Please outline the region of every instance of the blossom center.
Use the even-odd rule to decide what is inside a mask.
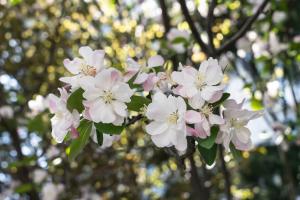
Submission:
[[[202,88],[205,84],[205,77],[202,73],[198,73],[196,76],[195,84],[198,89],[201,90]]]
[[[202,113],[207,116],[211,114],[213,109],[213,107],[208,105],[205,105],[201,110]]]
[[[95,76],[96,74],[96,68],[92,66],[86,64],[82,64],[80,68],[82,74],[91,76]]]
[[[113,93],[110,91],[104,91],[103,99],[106,105],[107,104],[111,104],[114,99]]]
[[[167,120],[169,124],[177,124],[177,121],[179,117],[177,111],[172,113],[171,113],[168,118]]]

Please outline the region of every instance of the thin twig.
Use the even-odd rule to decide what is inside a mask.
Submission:
[[[226,51],[232,47],[232,45],[234,45],[237,40],[244,36],[245,33],[250,29],[252,25],[263,11],[267,4],[268,4],[269,0],[264,0],[262,4],[261,4],[257,10],[254,15],[249,18],[248,19],[238,32],[237,32],[229,39],[217,50],[217,54],[219,55],[225,51]]]
[[[222,146],[220,146],[219,157],[221,161],[221,169],[224,176],[225,184],[225,189],[227,200],[231,200],[232,198],[231,189],[230,189],[231,187],[230,174],[227,168],[226,163],[224,159],[224,151]]]
[[[199,45],[201,47],[202,51],[208,55],[211,55],[212,53],[208,46],[204,43],[200,36],[196,27],[189,13],[188,9],[186,5],[186,1],[184,0],[178,0],[179,3],[181,7],[182,12],[187,22],[188,23],[192,33],[196,41]]]
[[[167,7],[165,0],[159,0],[159,3],[161,8],[162,14],[162,18],[165,30],[165,34],[168,33],[171,28],[170,19],[170,18],[168,14]]]
[[[214,53],[215,49],[213,42],[213,35],[212,28],[214,21],[214,10],[217,4],[217,0],[212,0],[209,7],[207,18],[207,22],[206,29],[208,36],[210,48],[211,48]]]

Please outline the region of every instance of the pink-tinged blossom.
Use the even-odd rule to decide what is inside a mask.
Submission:
[[[146,127],[146,132],[151,135],[151,138],[155,145],[159,147],[166,147],[174,145],[177,150],[182,151],[186,150],[187,146],[186,131],[185,117],[186,109],[186,104],[181,97],[175,97],[171,95],[167,97],[167,96],[160,92],[157,92],[153,97],[153,101],[148,106],[146,113],[146,117],[151,121]]]
[[[262,111],[250,111],[242,108],[243,102],[239,104],[234,100],[230,99],[225,102],[224,105],[225,109],[223,115],[225,120],[224,124],[220,126],[220,131],[215,142],[223,145],[228,152],[229,150],[231,141],[236,149],[243,150],[249,150],[252,145],[251,137],[250,139],[251,134],[250,130],[246,126],[250,120],[260,117],[263,114]]]
[[[48,105],[50,112],[55,115],[51,118],[52,132],[52,136],[55,140],[55,141],[59,143],[63,142],[64,139],[69,130],[70,132],[71,130],[72,135],[78,134],[76,129],[79,125],[80,120],[80,116],[77,110],[73,110],[71,113],[67,108],[66,104],[68,96],[68,95],[65,89],[61,88],[63,89],[59,89],[61,94],[60,98],[53,94],[49,94],[47,98]]]
[[[129,80],[130,79],[134,76],[136,75],[136,77],[134,81],[135,84],[141,84],[143,87],[144,91],[148,91],[152,90],[158,80],[158,78],[153,68],[155,67],[162,66],[164,62],[164,60],[161,56],[157,55],[149,58],[146,66],[142,66],[138,63],[132,59],[130,57],[127,61],[127,67],[125,75],[125,80]]]
[[[217,59],[209,58],[208,60],[201,63],[199,70],[188,66],[184,68],[180,72],[176,72],[176,71],[172,73],[172,80],[179,85],[175,88],[174,92],[182,96],[190,99],[190,103],[204,104],[205,100],[211,103],[216,101],[220,99],[223,93],[224,85],[220,85],[223,78],[223,74],[222,69],[219,65]]]
[[[72,90],[79,88],[81,79],[87,76],[89,76],[93,77],[97,74],[103,69],[105,68],[104,63],[104,56],[105,54],[103,50],[93,50],[89,47],[88,46],[84,46],[79,48],[79,54],[83,57],[81,58],[77,58],[77,57],[72,60],[68,59],[65,59],[63,63],[67,70],[74,76],[68,77],[64,77],[60,78],[61,81],[69,84],[72,86]]]
[[[130,102],[130,99],[134,92],[129,86],[128,84],[124,82],[119,71],[112,69],[104,69],[94,77],[89,77],[88,79],[84,79],[81,83],[82,88],[84,89],[83,97],[86,99],[83,103],[85,107],[84,115],[88,118],[97,123],[101,122],[106,123],[112,123],[116,125],[121,125],[128,114],[126,103]]]

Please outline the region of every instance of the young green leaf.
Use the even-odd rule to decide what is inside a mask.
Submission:
[[[142,96],[137,96],[135,95],[131,97],[131,100],[127,105],[128,110],[139,112],[143,106],[144,108],[145,104],[147,106],[151,101],[151,100],[147,98]]]
[[[103,133],[99,132],[101,131],[96,130],[97,137],[97,141],[100,147],[103,143]]]
[[[98,131],[102,133],[111,134],[120,135],[124,128],[124,126],[116,126],[112,124],[98,123],[94,123],[95,126]]]
[[[223,93],[223,94],[220,100],[218,100],[218,101],[211,104],[210,105],[215,108],[216,107],[220,106],[220,105],[230,97],[230,94],[228,93]]]
[[[68,110],[72,112],[74,108],[75,109],[79,112],[82,112],[84,109],[84,107],[82,103],[83,99],[83,94],[84,90],[81,88],[79,88],[70,95],[67,101],[67,106]]]
[[[210,132],[211,130],[211,132],[210,136],[204,139],[198,139],[198,143],[200,146],[205,148],[208,149],[212,148],[215,143],[216,138],[219,131],[219,127],[217,125],[213,125],[215,126],[212,126]]]
[[[88,138],[89,139],[92,127],[92,122],[86,120],[82,120],[80,123],[79,127],[77,129],[79,133],[79,137],[73,140],[70,146],[70,148],[68,154],[69,160],[74,160],[77,156],[84,148],[88,142]]]
[[[184,43],[184,44],[188,42],[187,41],[184,37],[177,37],[173,40],[172,41],[171,43],[173,44],[177,44]]]
[[[217,144],[215,144],[209,149],[205,148],[198,144],[198,150],[203,158],[207,165],[212,165],[214,162],[216,158],[217,152]]]

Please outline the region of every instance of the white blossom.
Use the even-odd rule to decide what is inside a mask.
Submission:
[[[171,95],[167,97],[167,96],[160,92],[157,92],[153,97],[153,101],[148,106],[146,113],[147,118],[152,121],[146,126],[146,132],[151,135],[151,138],[155,145],[159,147],[166,147],[174,145],[177,150],[182,151],[186,150],[187,146],[185,117],[186,109],[186,104],[181,97],[175,97]]]
[[[47,105],[46,101],[44,97],[40,95],[37,95],[35,99],[30,100],[28,103],[28,107],[30,108],[34,115],[36,115],[42,112],[46,109]]]
[[[5,106],[1,106],[0,109],[0,118],[6,119],[10,119],[13,118],[14,112],[11,106],[7,105],[3,105]]]
[[[243,102],[239,104],[234,100],[230,99],[224,103],[225,111],[224,109],[223,115],[226,123],[220,126],[220,131],[217,137],[216,143],[223,145],[227,151],[229,151],[230,143],[232,142],[236,149],[243,150],[249,150],[252,145],[251,137],[250,139],[251,134],[250,130],[246,126],[250,120],[260,117],[263,113],[260,111],[251,111],[242,109]]]
[[[47,176],[48,175],[46,171],[41,169],[36,169],[35,171],[34,169],[33,176],[33,180],[34,182],[39,184],[40,183],[44,180]]]
[[[52,131],[52,135],[55,140],[59,143],[63,142],[64,139],[69,130],[72,134],[76,134],[76,128],[79,126],[80,116],[77,110],[74,109],[71,113],[67,108],[66,104],[68,96],[67,91],[63,88],[59,90],[62,96],[58,97],[53,94],[49,94],[47,98],[48,104],[50,112],[55,115],[51,118]]]
[[[142,84],[144,91],[148,91],[152,90],[155,84],[158,80],[158,79],[155,72],[153,68],[155,67],[162,66],[164,62],[164,60],[160,55],[156,55],[149,58],[147,62],[147,65],[145,66],[140,65],[140,64],[132,59],[128,59],[127,62],[127,72],[125,76],[126,78],[127,76],[127,80],[137,74],[135,79],[134,82],[136,84]]]
[[[75,76],[68,77],[64,77],[60,78],[61,81],[69,84],[72,86],[72,90],[79,88],[81,79],[86,77],[89,76],[93,77],[97,74],[103,69],[105,68],[104,63],[104,56],[105,54],[103,50],[93,50],[89,47],[88,46],[84,46],[79,48],[79,53],[83,58],[84,59],[80,58],[77,57],[72,60],[66,59],[64,61],[64,65],[70,73]]]
[[[122,124],[124,120],[128,115],[126,103],[130,102],[130,99],[134,92],[129,86],[128,84],[124,82],[121,76],[120,72],[114,69],[104,69],[94,77],[91,77],[81,82],[82,87],[84,90],[83,97],[86,99],[83,103],[85,107],[85,111],[91,120],[97,123],[101,122],[106,123],[112,123],[116,125]]]
[[[176,71],[172,73],[172,80],[178,84],[178,86],[174,92],[182,96],[190,99],[189,104],[193,107],[201,107],[204,103],[206,101],[210,102],[214,102],[221,98],[224,89],[224,85],[219,85],[223,78],[223,74],[222,69],[219,65],[217,60],[212,58],[207,59],[209,60],[203,62],[200,66],[199,71],[192,67],[186,67],[180,72],[176,72]]]
[[[47,183],[43,185],[41,193],[42,193],[42,199],[45,200],[57,200],[60,193],[63,192],[64,188],[65,187],[61,184],[59,184]]]

